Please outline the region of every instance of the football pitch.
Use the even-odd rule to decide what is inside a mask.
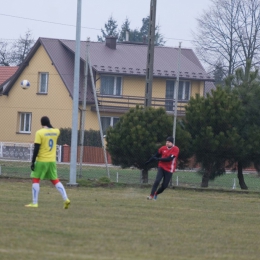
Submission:
[[[68,210],[63,210],[63,203],[59,193],[49,182],[42,182],[39,198],[39,208],[27,208],[23,206],[31,201],[31,182],[27,180],[0,179],[0,260],[47,259],[119,259],[125,260],[132,259],[166,259],[189,260],[230,259],[234,260],[247,259],[259,259],[260,251],[260,201],[259,194],[255,193],[223,192],[168,189],[158,197],[158,201],[147,201],[146,197],[151,189],[134,187],[116,187],[112,188],[102,187],[89,188],[83,187],[65,187],[72,204]]]

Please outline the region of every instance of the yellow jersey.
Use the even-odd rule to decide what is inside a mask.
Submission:
[[[43,128],[39,130],[38,130],[35,135],[35,139],[34,143],[40,144],[40,146],[36,161],[45,162],[56,162],[56,148],[57,140],[60,134],[60,130],[56,128]]]

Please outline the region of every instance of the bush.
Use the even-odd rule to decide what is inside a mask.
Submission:
[[[91,130],[85,130],[84,133],[84,146],[102,147],[102,144],[100,136],[100,132],[99,130],[95,130],[89,129]],[[58,141],[58,145],[63,145],[67,144],[67,145],[71,146],[71,137],[72,129],[70,128],[60,128],[60,135]],[[80,139],[81,133],[78,129],[78,146],[80,143]]]

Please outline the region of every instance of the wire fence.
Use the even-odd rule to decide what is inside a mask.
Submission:
[[[0,180],[3,178],[22,178],[26,179],[30,178],[30,162],[20,161],[2,161],[0,163]],[[133,168],[121,169],[123,168],[110,165],[109,168],[110,178],[110,182],[117,183],[134,185],[138,184],[142,184],[141,173],[140,169]],[[185,171],[183,170],[177,170],[173,175],[172,180],[170,185],[176,187],[191,188],[200,189],[202,177],[198,171],[194,170]],[[83,180],[96,181],[100,180],[102,178],[107,177],[106,168],[104,164],[96,165],[83,164],[80,171],[80,165],[77,166],[77,181]],[[213,181],[209,181],[208,189],[229,190],[241,190],[237,178],[237,174],[233,172],[228,172],[222,176],[218,177]],[[260,176],[255,172],[244,172],[244,179],[249,191],[256,191],[260,192]],[[68,183],[70,176],[70,164],[66,163],[58,163],[57,165],[58,175],[61,180]],[[156,177],[157,169],[155,168],[149,171],[147,184],[152,185]]]

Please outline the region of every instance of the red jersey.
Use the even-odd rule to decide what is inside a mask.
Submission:
[[[175,171],[177,164],[177,160],[179,153],[179,149],[177,146],[173,146],[170,148],[169,148],[166,146],[161,146],[163,147],[159,148],[158,152],[161,156],[161,158],[166,158],[171,156],[172,155],[176,157],[171,161],[166,162],[162,161],[159,161],[158,166],[159,167],[163,169],[168,172],[172,172],[171,173],[175,172]]]

